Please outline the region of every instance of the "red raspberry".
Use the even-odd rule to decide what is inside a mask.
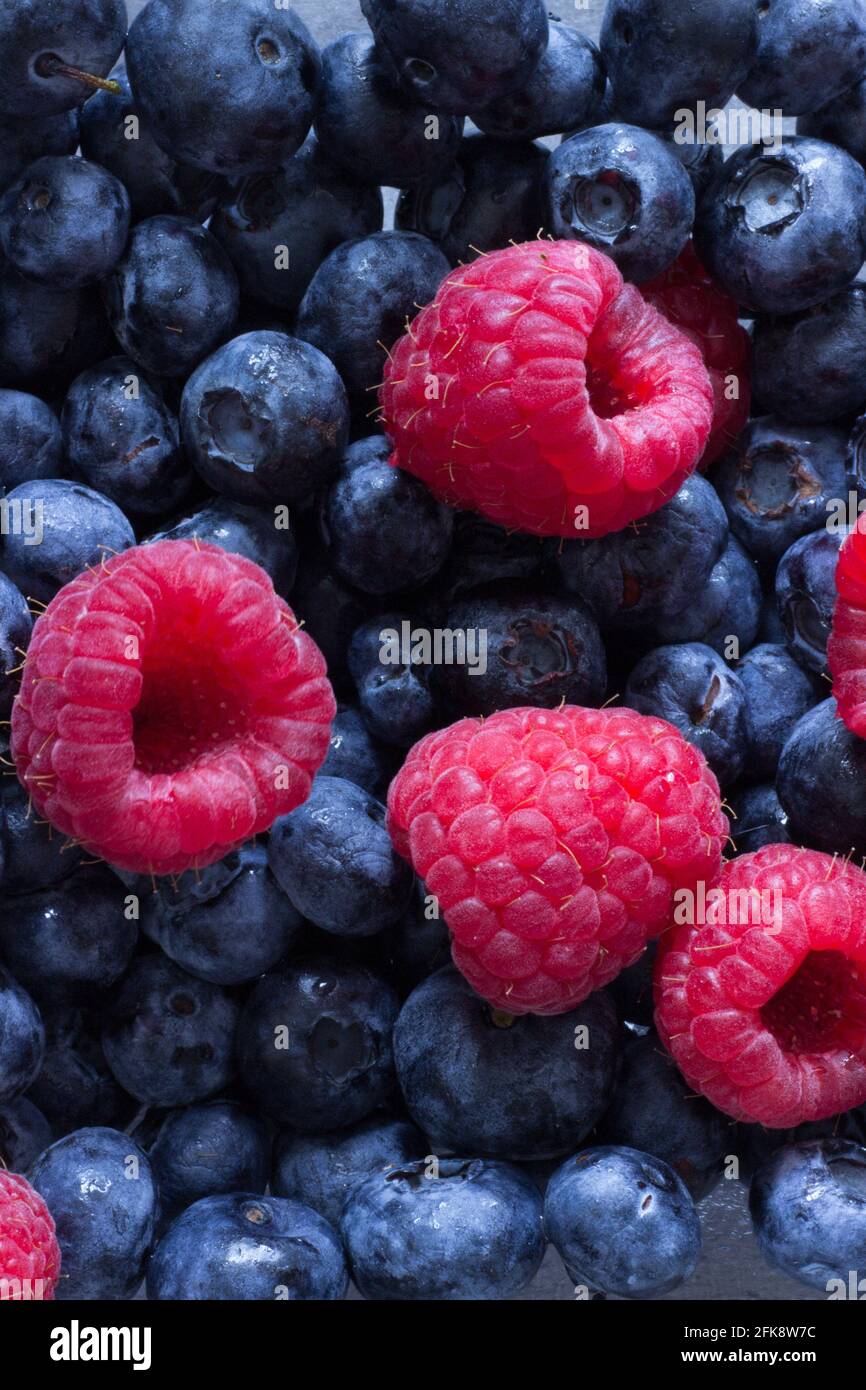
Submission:
[[[774,844],[726,863],[721,878],[718,904],[708,904],[703,917],[710,923],[677,925],[662,938],[655,979],[657,1029],[687,1082],[734,1119],[782,1128],[827,1118],[866,1101],[866,874],[844,860],[790,845]]]
[[[55,1232],[54,1222],[43,1199],[23,1177],[0,1169],[0,1301],[15,1301],[52,1300],[60,1271],[61,1255]]]
[[[666,503],[694,469],[708,437],[712,420],[712,390],[698,349],[628,285],[610,259],[587,245],[570,242],[531,242],[486,255],[446,276],[433,302],[419,314],[392,352],[381,393],[382,412],[395,447],[391,461],[424,480],[436,495],[452,505],[474,510],[504,526],[543,535],[596,537],[619,529]]]
[[[860,737],[866,737],[866,515],[861,514],[854,529],[846,538],[840,550],[835,573],[837,597],[828,646],[828,663],[839,715],[847,726]]]
[[[712,429],[700,462],[702,468],[707,467],[732,446],[748,420],[751,397],[750,365],[751,339],[739,322],[737,303],[719,288],[704,269],[691,241],[667,271],[641,286],[642,295],[700,348],[713,391],[714,409]],[[729,398],[733,378],[736,382],[737,398]]]
[[[717,879],[728,824],[720,806],[718,786],[702,755],[665,721],[620,708],[598,710],[567,706],[554,712],[531,707],[503,710],[486,719],[465,719],[420,741],[411,751],[389,791],[389,828],[396,848],[409,859],[439,902],[451,932],[454,962],[479,994],[509,1014],[566,1012],[617,976],[669,922],[674,888]]]
[[[35,625],[12,718],[12,752],[20,779],[40,812],[61,831],[120,868],[162,875],[206,866],[304,801],[327,750],[335,703],[320,650],[305,634],[263,570],[243,557],[193,541],[164,541],[128,550],[70,582],[53,599]]]

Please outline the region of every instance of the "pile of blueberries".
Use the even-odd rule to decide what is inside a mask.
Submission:
[[[570,1015],[513,1019],[487,1007],[449,963],[447,926],[386,833],[384,796],[409,747],[430,729],[509,706],[622,703],[669,720],[704,753],[733,809],[736,853],[787,840],[829,851],[866,853],[866,746],[835,719],[825,665],[838,548],[866,492],[866,309],[866,19],[862,0],[608,0],[599,46],[530,0],[361,0],[371,32],[346,34],[321,51],[295,12],[270,0],[150,0],[128,30],[124,0],[8,0],[0,10],[0,715],[8,721],[34,613],[88,564],[154,537],[198,537],[257,561],[324,651],[340,703],[328,756],[307,803],[213,868],[157,885],[93,863],[34,816],[9,764],[2,788],[0,947],[0,1163],[31,1178],[55,1217],[63,1256],[58,1298],[126,1299],[145,1281],[150,1298],[342,1298],[350,1280],[369,1299],[509,1298],[531,1281],[550,1241],[585,1296],[659,1297],[690,1276],[701,1250],[698,1205],[724,1177],[749,1181],[757,1240],[772,1263],[823,1292],[866,1240],[866,1109],[791,1133],[737,1125],[688,1090],[652,1031],[651,953]],[[442,507],[417,479],[390,467],[375,403],[387,350],[454,264],[543,233],[600,247],[638,285],[667,270],[689,243],[751,324],[753,417],[714,466],[643,523],[599,540],[542,541]],[[676,138],[681,112],[722,107],[735,92],[749,107],[797,118],[797,135],[734,150]],[[382,657],[383,630],[485,632],[485,669]],[[399,190],[394,230],[383,230],[383,187]]]

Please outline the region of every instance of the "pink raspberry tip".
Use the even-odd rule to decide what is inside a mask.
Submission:
[[[43,1199],[23,1177],[0,1169],[0,1301],[51,1301],[60,1274],[61,1254],[55,1232],[54,1222]]]
[[[775,843],[727,862],[715,891],[705,901],[698,920],[679,920],[661,940],[655,975],[656,1027],[687,1083],[734,1119],[782,1129],[824,1119],[866,1102],[866,873],[834,855]]]
[[[828,647],[828,664],[839,716],[856,735],[866,738],[866,515],[860,514],[856,525],[846,538],[840,550],[835,573],[837,595]]]
[[[646,301],[605,255],[582,243],[536,241],[485,255],[447,275],[431,304],[420,312],[390,354],[379,398],[386,427],[394,446],[392,462],[421,478],[441,501],[474,511],[505,527],[538,534],[583,538],[602,536],[652,512],[668,501],[698,464],[713,423],[713,390],[698,346]]]
[[[262,569],[245,558],[196,541],[163,541],[129,550],[78,576],[57,593],[35,625],[12,715],[11,749],[18,775],[40,814],[90,853],[126,870],[162,876],[207,866],[302,803],[309,794],[313,776],[326,755],[335,702],[321,651],[305,633]]]
[[[570,706],[553,711],[533,707],[502,710],[485,719],[468,718],[427,736],[411,749],[388,794],[388,825],[396,849],[409,859],[437,900],[451,933],[453,961],[479,995],[508,1014],[558,1014],[572,1009],[636,960],[649,940],[669,925],[675,888],[718,879],[728,822],[722,811],[718,785],[701,754],[667,722],[623,708],[592,709]]]

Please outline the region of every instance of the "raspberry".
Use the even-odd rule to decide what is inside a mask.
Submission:
[[[728,823],[721,810],[718,786],[702,755],[667,722],[621,708],[598,710],[566,706],[553,712],[532,707],[503,710],[486,719],[466,719],[426,737],[412,749],[389,791],[388,822],[392,839],[438,899],[451,933],[453,960],[477,993],[510,1014],[557,1014],[571,1009],[637,959],[648,940],[669,925],[674,888],[717,879]]]
[[[23,1177],[0,1169],[0,1301],[52,1300],[59,1275],[61,1258],[53,1220],[43,1199]]]
[[[827,649],[828,663],[839,715],[850,730],[861,737],[866,736],[866,515],[861,514],[855,527],[846,538],[840,550],[835,572],[837,597]]]
[[[656,1027],[688,1084],[733,1118],[781,1129],[823,1119],[866,1102],[866,874],[855,866],[823,853],[775,843],[728,862],[701,922],[677,925],[662,939],[655,975]]]
[[[713,392],[714,406],[712,429],[700,461],[702,469],[711,464],[733,444],[748,420],[751,397],[750,366],[751,342],[748,334],[738,322],[738,304],[715,284],[702,265],[693,244],[689,242],[674,264],[662,274],[641,286],[643,296],[700,349]],[[737,396],[730,399],[731,381],[736,380]]]
[[[164,541],[128,550],[76,578],[57,594],[35,625],[12,718],[12,751],[19,777],[40,813],[90,852],[125,870],[163,875],[207,866],[305,800],[327,749],[335,703],[320,650],[305,634],[263,570],[243,557],[193,541]]]
[[[448,274],[432,303],[419,314],[392,351],[381,393],[382,410],[394,447],[392,462],[423,479],[437,496],[454,506],[474,510],[503,526],[544,535],[597,537],[619,529],[665,504],[694,469],[706,443],[712,420],[712,390],[698,349],[627,284],[612,261],[589,246],[570,242],[528,243],[489,254]]]

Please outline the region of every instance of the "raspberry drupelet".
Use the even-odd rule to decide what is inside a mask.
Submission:
[[[60,1273],[61,1257],[53,1220],[43,1199],[23,1177],[0,1169],[0,1301],[15,1301],[52,1300]]]
[[[454,506],[476,511],[502,526],[543,535],[597,537],[619,529],[667,503],[698,463],[709,436],[713,418],[713,392],[699,348],[627,283],[611,259],[582,243],[536,241],[488,254],[446,276],[433,302],[421,311],[390,353],[380,398],[386,428],[395,446],[391,461],[422,479],[439,498]]]
[[[477,993],[508,1014],[558,1014],[571,1009],[637,959],[647,942],[670,924],[674,889],[717,880],[728,827],[717,784],[702,755],[665,721],[620,708],[598,710],[567,706],[555,711],[524,707],[501,711],[486,719],[466,719],[427,736],[412,749],[389,791],[388,810],[391,837],[436,897],[451,933],[453,960]]]
[[[866,515],[860,514],[855,527],[846,538],[840,550],[835,572],[837,597],[827,649],[828,663],[840,719],[859,737],[866,737]]]
[[[247,559],[195,541],[162,541],[128,550],[79,576],[59,592],[36,622],[12,716],[12,752],[20,779],[40,814],[86,849],[122,869],[161,876],[207,866],[302,803],[326,754],[335,704],[321,651],[305,633],[262,569]]]

